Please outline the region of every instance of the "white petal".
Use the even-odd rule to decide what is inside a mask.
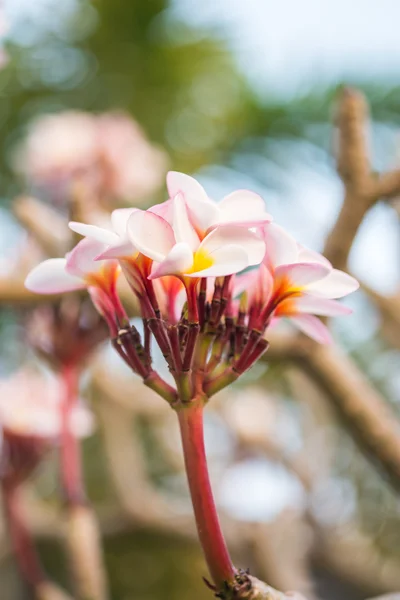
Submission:
[[[296,240],[287,232],[281,227],[273,223],[265,225],[265,234],[266,252],[265,261],[268,267],[273,269],[281,265],[287,265],[293,263],[298,262],[298,246]]]
[[[355,291],[359,288],[359,284],[356,279],[344,272],[336,269],[333,269],[325,278],[308,286],[307,287],[307,292],[321,297],[330,298],[340,298]]]
[[[200,240],[189,219],[185,202],[181,193],[173,198],[173,227],[176,243],[185,243],[194,251],[199,247]]]
[[[193,264],[193,252],[187,244],[181,243],[177,243],[171,250],[165,259],[158,265],[154,268],[149,279],[152,279],[167,275],[175,275],[182,274],[191,269]]]
[[[332,268],[331,264],[322,254],[299,245],[298,262],[311,262],[315,263],[315,262],[323,264]]]
[[[352,309],[334,300],[307,295],[302,296],[294,299],[295,308],[296,312],[313,314],[323,316],[331,316],[331,317],[350,314],[352,313]]]
[[[218,222],[219,212],[218,208],[208,197],[204,189],[197,180],[185,174],[172,171],[167,174],[167,186],[170,198],[174,198],[177,194],[181,193],[190,211],[190,216],[194,219],[196,227],[201,231],[206,231],[212,225]]]
[[[328,328],[316,317],[309,315],[299,315],[290,317],[290,321],[299,329],[308,336],[313,339],[317,342],[323,344],[329,344],[332,342],[332,338]]]
[[[90,273],[95,273],[102,269],[101,263],[96,262],[96,258],[107,249],[107,245],[93,239],[88,238],[84,238],[66,256],[66,271],[71,275],[78,277],[84,277]]]
[[[175,244],[175,240],[172,228],[169,223],[159,216],[152,212],[138,210],[131,215],[128,221],[127,229],[129,238],[134,246],[138,250],[146,256],[161,263],[169,253]]]
[[[312,283],[320,280],[327,276],[331,269],[323,264],[317,263],[295,263],[297,264],[281,265],[276,269],[274,275],[276,279],[283,278],[288,279],[293,287],[299,286],[300,287],[307,286],[307,293],[309,290],[308,285]]]
[[[215,249],[210,255],[214,262],[213,265],[203,270],[188,274],[188,276],[193,277],[225,276],[240,272],[249,265],[247,252],[242,247],[233,245],[227,245]]]
[[[237,190],[223,198],[217,205],[220,211],[220,223],[236,222],[245,225],[251,226],[257,223],[263,223],[271,221],[271,216],[265,211],[265,203],[261,196],[249,190]]]
[[[35,267],[28,275],[25,281],[25,287],[32,292],[44,294],[50,294],[59,293],[86,288],[84,281],[80,278],[71,275],[65,270],[66,264],[66,259],[62,258],[55,258],[46,260]]]
[[[93,225],[76,222],[69,222],[69,228],[74,232],[102,243],[110,245],[111,244],[117,243],[120,241],[118,236],[113,232],[109,230]]]
[[[138,210],[137,208],[123,208],[114,210],[111,214],[111,221],[114,232],[121,238],[124,240],[127,239],[127,226],[128,220],[132,213]]]
[[[210,232],[204,239],[199,247],[210,253],[219,248],[228,245],[240,246],[246,251],[248,258],[248,266],[258,264],[263,260],[265,252],[265,244],[263,240],[254,233],[238,225],[224,225],[218,227]]]

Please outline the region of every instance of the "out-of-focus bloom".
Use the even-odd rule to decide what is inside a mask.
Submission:
[[[61,396],[61,382],[55,376],[45,376],[30,369],[23,369],[6,379],[0,379],[0,424],[4,432],[16,435],[57,440],[61,430],[60,400]],[[78,403],[72,412],[70,426],[75,435],[79,437],[85,437],[93,431],[93,418],[90,412],[83,404]]]
[[[237,282],[237,290],[246,290],[249,305],[251,326],[265,328],[265,323],[278,317],[288,317],[295,326],[320,343],[327,343],[331,340],[329,331],[325,325],[313,315],[326,316],[337,316],[351,313],[350,309],[335,300],[344,296],[358,289],[359,285],[354,278],[343,272],[333,268],[329,261],[319,254],[299,246],[293,237],[275,224],[265,225],[264,236],[266,247],[266,252],[263,262],[258,269],[240,276]]]
[[[67,254],[65,258],[48,259],[36,266],[28,275],[25,282],[26,287],[33,292],[44,294],[54,294],[84,289],[88,289],[93,302],[100,313],[114,330],[118,329],[117,318],[126,320],[126,315],[120,303],[116,289],[117,280],[120,272],[120,268],[117,261],[113,260],[99,262],[94,259],[106,248],[103,244],[89,238],[85,238],[75,246],[73,250]]]
[[[128,198],[133,201],[139,201],[147,197],[161,185],[167,162],[165,153],[149,143],[139,125],[128,116],[122,113],[106,113],[97,115],[76,111],[67,111],[60,113],[38,117],[31,125],[26,139],[17,152],[15,158],[15,169],[34,184],[57,190],[67,189],[74,180],[82,180],[87,188],[103,197],[120,198]]]
[[[62,420],[60,407],[61,399],[61,383],[56,377],[46,377],[28,369],[23,369],[7,379],[0,379],[0,429],[2,433],[2,442],[0,448],[0,478],[10,483],[17,483],[28,477],[38,464],[46,450],[51,446],[59,442],[62,426]],[[92,414],[80,401],[71,411],[69,424],[72,432],[79,437],[85,437],[92,433],[94,426]]]
[[[3,7],[0,4],[0,69],[7,65],[9,58],[3,46],[4,38],[8,31],[9,27],[7,20],[5,16]]]
[[[238,272],[261,261],[265,248],[263,241],[257,235],[246,228],[234,224],[217,227],[208,233],[201,239],[190,219],[183,195],[179,193],[172,200],[172,226],[165,219],[151,211],[136,211],[130,217],[128,223],[128,233],[133,244],[140,252],[157,263],[154,268],[150,277],[155,278],[167,275],[177,275],[195,278],[213,276],[223,276]]]

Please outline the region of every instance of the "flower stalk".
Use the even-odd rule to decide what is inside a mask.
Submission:
[[[71,416],[77,401],[78,392],[79,374],[78,367],[73,364],[66,364],[62,370],[63,396],[61,407],[61,414],[60,467],[63,492],[67,505],[82,505],[85,501],[85,495],[82,476],[82,471],[80,445],[76,435],[75,435],[71,426]]]
[[[231,560],[219,522],[210,482],[205,451],[203,427],[203,410],[204,402],[203,398],[198,398],[190,405],[177,410],[186,470],[199,538],[201,543],[210,573],[217,589],[221,589],[227,582],[234,582],[236,571]]]

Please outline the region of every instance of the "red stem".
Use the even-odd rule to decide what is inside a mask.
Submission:
[[[199,538],[203,549],[208,567],[213,580],[219,590],[225,581],[233,581],[236,571],[231,560],[220,525],[210,483],[204,444],[203,425],[203,406],[197,402],[188,408],[184,408],[178,411],[179,422],[187,476],[193,505]]]
[[[60,467],[62,484],[66,502],[71,505],[81,505],[85,500],[85,495],[83,485],[81,459],[80,447],[79,442],[72,429],[71,424],[71,417],[73,410],[76,405],[78,395],[79,369],[76,365],[65,365],[62,371],[63,391],[63,395],[61,407],[61,440],[60,457],[61,463]]]
[[[7,485],[3,484],[3,498],[8,527],[14,554],[20,570],[23,577],[30,587],[35,588],[46,579],[35,548],[33,540],[21,514],[19,491],[18,486],[14,485]]]

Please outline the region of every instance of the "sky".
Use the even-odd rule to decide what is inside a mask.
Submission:
[[[364,75],[370,79],[400,78],[400,40],[398,28],[400,17],[400,3],[396,0],[281,0],[204,0],[200,3],[195,0],[174,0],[175,12],[192,24],[210,26],[227,36],[242,68],[260,90],[265,86],[279,94],[289,94],[297,92],[311,83],[336,80],[344,75],[350,77]]]

